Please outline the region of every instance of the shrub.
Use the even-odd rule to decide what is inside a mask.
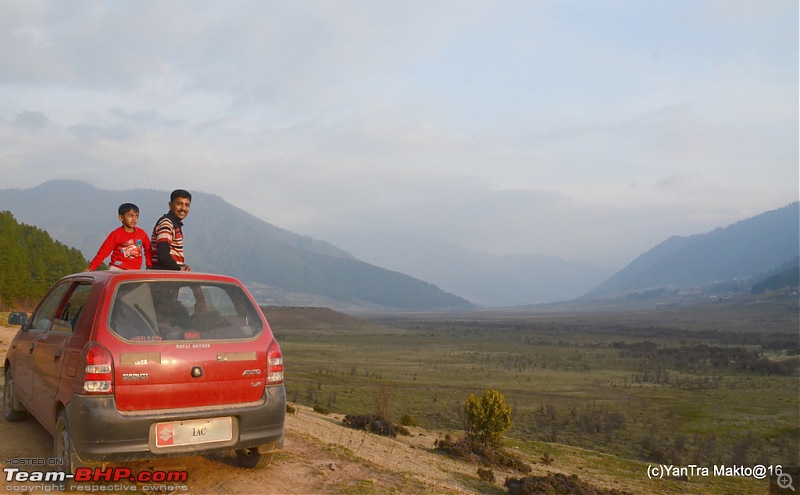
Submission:
[[[419,423],[416,417],[406,414],[401,417],[400,422],[399,424],[403,426],[410,426],[415,427],[419,426]]]
[[[559,494],[566,493],[588,495],[629,495],[629,492],[613,489],[600,488],[590,484],[582,480],[576,475],[566,475],[559,473],[550,473],[545,476],[527,477],[519,479],[507,477],[504,484],[508,490],[509,495],[527,495],[550,494]]]
[[[455,441],[448,435],[443,439],[437,440],[435,444],[436,449],[454,457],[482,464],[485,466],[492,466],[512,470],[523,473],[530,473],[532,468],[522,457],[515,453],[507,451],[502,448],[495,446],[478,442],[475,439],[468,437]]]
[[[489,469],[479,468],[477,471],[478,476],[482,481],[491,482],[495,482],[495,476],[493,470]]]
[[[462,418],[467,436],[459,440],[453,440],[448,434],[444,439],[436,440],[436,449],[453,456],[471,461],[476,461],[484,465],[510,469],[525,473],[531,472],[532,468],[517,454],[504,450],[501,445],[502,434],[511,427],[511,407],[505,403],[505,397],[499,392],[488,388],[479,397],[471,394],[466,400],[461,409]]]
[[[487,389],[479,396],[472,394],[468,396],[462,408],[465,429],[468,438],[472,438],[483,444],[495,446],[500,445],[502,436],[512,425],[511,414],[511,406],[507,405],[503,394],[493,389]]]
[[[313,407],[314,411],[320,414],[328,415],[331,411],[327,408],[324,406],[319,404],[315,404]]]
[[[366,414],[364,415],[346,415],[343,421],[346,426],[357,429],[362,429],[375,434],[385,436],[396,437],[397,434],[393,424],[386,419],[370,414]]]

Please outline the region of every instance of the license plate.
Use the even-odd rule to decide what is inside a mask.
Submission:
[[[218,418],[157,423],[155,430],[155,447],[169,447],[228,441],[232,439],[232,418],[228,417]]]

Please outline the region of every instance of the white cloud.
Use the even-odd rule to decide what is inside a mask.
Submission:
[[[314,235],[335,237],[336,232],[392,226],[495,252],[543,252],[609,264],[622,263],[670,235],[698,233],[798,199],[797,3],[776,1],[768,8],[748,2],[653,2],[629,0],[602,5],[583,2],[241,2],[6,2],[0,5],[0,156],[6,187],[30,187],[52,177],[84,179],[99,187],[191,188],[216,194],[279,226]]]

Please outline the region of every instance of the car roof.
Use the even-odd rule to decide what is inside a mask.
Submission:
[[[68,275],[62,279],[75,279],[79,280],[91,279],[96,283],[105,284],[125,281],[144,280],[196,280],[232,283],[242,285],[239,280],[230,276],[217,274],[198,272],[189,272],[166,270],[134,270],[122,271],[100,270],[102,271],[85,272]]]

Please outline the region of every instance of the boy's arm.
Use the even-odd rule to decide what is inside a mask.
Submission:
[[[112,231],[107,237],[99,249],[95,257],[94,257],[85,271],[95,271],[100,265],[112,252],[116,243],[115,234],[116,231]]]
[[[145,260],[146,267],[151,269],[152,265],[151,246],[150,238],[144,230],[140,229],[141,233],[140,234],[142,242],[143,252]]]

